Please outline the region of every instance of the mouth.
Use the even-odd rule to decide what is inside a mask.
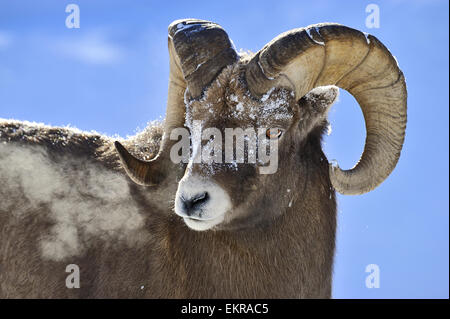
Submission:
[[[212,217],[208,217],[206,218],[199,216],[192,216],[178,215],[186,219],[193,220],[193,221],[206,222],[216,220],[216,219],[221,216]]]
[[[186,225],[190,228],[197,231],[203,231],[208,230],[216,226],[221,223],[224,219],[224,215],[220,215],[215,217],[211,218],[185,217],[187,216],[183,217],[183,219]]]

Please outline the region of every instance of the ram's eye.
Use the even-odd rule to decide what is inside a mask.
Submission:
[[[275,128],[271,128],[273,129],[267,129],[266,134],[266,136],[270,139],[277,139],[281,137],[283,132],[281,129]]]

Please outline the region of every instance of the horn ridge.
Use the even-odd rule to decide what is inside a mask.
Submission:
[[[407,113],[407,93],[405,80],[396,60],[385,46],[375,37],[345,26],[327,23],[314,25],[301,29],[296,29],[283,33],[271,41],[253,57],[247,65],[246,78],[250,92],[256,96],[266,93],[272,86],[281,86],[291,82],[298,99],[317,86],[336,85],[352,94],[361,107],[366,124],[366,141],[363,153],[358,163],[352,169],[342,170],[336,165],[330,166],[329,174],[333,187],[342,194],[361,194],[374,189],[387,178],[398,162],[405,136]]]

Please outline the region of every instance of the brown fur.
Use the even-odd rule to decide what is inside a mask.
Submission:
[[[289,104],[295,121],[289,122],[280,151],[280,168],[276,174],[260,177],[250,170],[247,175],[239,175],[239,171],[226,173],[234,177],[227,180],[220,173],[214,178],[234,194],[233,203],[240,211],[247,210],[248,216],[237,216],[221,229],[197,233],[187,228],[181,218],[172,213],[172,204],[180,172],[174,168],[173,173],[158,187],[142,187],[129,182],[132,199],[145,217],[145,228],[136,234],[132,245],[119,239],[111,241],[91,237],[91,243],[82,254],[60,261],[43,260],[38,245],[39,238],[50,231],[52,220],[48,218],[45,206],[30,210],[26,216],[18,217],[13,214],[15,207],[0,213],[0,297],[7,298],[327,298],[331,296],[331,276],[335,242],[336,212],[335,195],[328,176],[328,163],[321,149],[321,138],[326,124],[325,111],[317,107],[322,102],[311,96],[301,100],[298,105]],[[95,134],[75,133],[68,129],[30,126],[22,122],[0,122],[0,142],[22,146],[32,145],[44,148],[55,163],[68,155],[79,165],[75,169],[83,170],[83,162],[88,161],[107,169],[124,173],[118,164],[118,157],[112,149],[111,139]],[[209,98],[216,101],[229,95],[230,89],[243,98],[242,86],[230,83],[230,79],[238,75],[236,70],[226,70],[218,81],[222,81],[221,89],[211,86]],[[161,131],[151,133],[150,149],[140,149],[141,145],[148,146],[149,139],[134,139],[125,145],[143,159],[143,154],[156,154]],[[66,264],[78,264],[81,274],[81,289],[65,288]],[[301,118],[305,121],[303,129],[296,129]],[[224,127],[227,123],[214,122],[216,127]],[[249,191],[255,182],[259,189]],[[234,228],[233,221],[240,225]]]
[[[310,93],[299,101],[286,89],[275,89],[261,101],[255,100],[247,90],[242,74],[245,67],[245,62],[227,68],[205,92],[201,99],[191,101],[188,106],[188,120],[203,120],[204,128],[215,127],[223,132],[226,127],[240,127],[244,129],[250,127],[283,128],[284,132],[279,142],[279,168],[275,174],[259,175],[257,165],[245,164],[229,165],[216,163],[212,172],[208,164],[193,164],[192,173],[214,181],[227,191],[231,198],[233,207],[226,215],[224,222],[215,227],[215,231],[189,235],[205,237],[201,242],[182,237],[176,247],[180,247],[180,254],[196,255],[191,266],[198,281],[209,283],[205,286],[195,285],[188,296],[221,297],[327,298],[331,296],[331,277],[335,243],[336,211],[335,194],[330,182],[328,172],[329,164],[321,148],[321,139],[327,125],[326,117],[328,109],[337,96],[337,88],[328,88],[325,94]],[[273,113],[267,112],[262,106],[272,104],[278,107]],[[203,268],[195,265],[196,260],[202,260]],[[241,113],[236,115],[237,106],[241,102]],[[224,286],[213,285],[216,280],[223,282]],[[206,291],[200,288],[210,286]]]

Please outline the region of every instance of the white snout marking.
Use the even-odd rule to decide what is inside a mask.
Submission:
[[[187,226],[192,229],[198,231],[202,231],[210,229],[224,221],[225,215],[232,207],[230,198],[225,190],[214,182],[206,178],[195,175],[188,174],[180,181],[176,195],[175,206],[175,213],[183,218]],[[197,210],[192,215],[188,216],[184,213],[183,208],[182,198],[191,198],[203,192],[208,192],[208,201]]]

